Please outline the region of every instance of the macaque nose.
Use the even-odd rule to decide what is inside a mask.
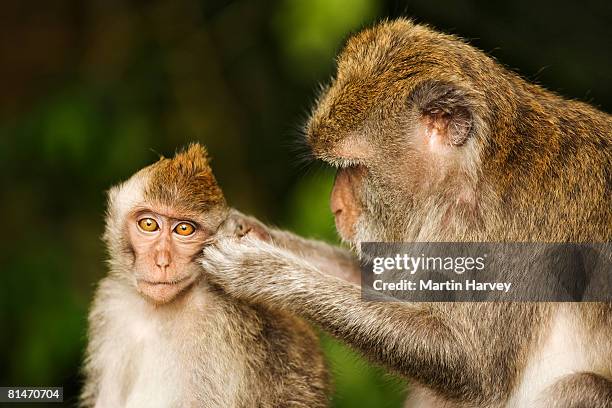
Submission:
[[[330,208],[334,215],[335,219],[336,228],[342,237],[347,240],[351,240],[355,232],[355,226],[361,212],[360,203],[358,199],[357,193],[360,187],[360,183],[365,171],[363,167],[351,167],[340,169],[337,174],[330,198]]]
[[[333,188],[331,193],[330,202],[330,208],[335,217],[336,216],[340,215],[344,208],[346,204],[346,198],[348,191],[350,182],[348,172],[346,169],[340,169],[337,173]]]
[[[170,251],[164,249],[156,251],[155,260],[157,266],[163,271],[170,265],[171,259]]]

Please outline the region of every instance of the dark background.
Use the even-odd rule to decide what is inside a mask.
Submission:
[[[318,88],[333,71],[333,56],[347,34],[382,17],[408,16],[466,38],[524,76],[566,96],[590,102],[609,112],[612,101],[611,61],[612,17],[611,2],[575,2],[428,0],[376,2],[372,0],[218,1],[65,1],[4,1],[0,13],[0,212],[3,226],[0,241],[0,385],[64,386],[68,401],[73,403],[80,387],[78,372],[85,343],[86,313],[96,283],[104,274],[104,250],[99,238],[103,229],[104,191],[162,154],[169,155],[191,140],[205,143],[214,159],[213,166],[231,204],[264,220],[306,235],[333,241],[337,240],[327,202],[332,176],[328,170],[302,162],[296,141]],[[335,407],[398,407],[406,388],[403,383],[370,366],[347,349],[326,337],[323,341],[336,381]]]

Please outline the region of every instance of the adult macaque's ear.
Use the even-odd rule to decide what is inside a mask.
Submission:
[[[469,97],[465,91],[447,82],[428,81],[418,85],[411,95],[411,101],[418,110],[419,117],[418,130],[419,136],[423,138],[433,151],[450,147],[463,145],[469,138],[473,132],[474,123],[473,112]]]

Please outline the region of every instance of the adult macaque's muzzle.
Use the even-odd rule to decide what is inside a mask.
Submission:
[[[342,168],[337,172],[330,200],[330,207],[333,214],[334,213],[336,228],[344,240],[351,241],[355,233],[355,225],[361,213],[361,206],[358,193],[360,191],[365,169],[361,166],[351,166],[353,167]]]

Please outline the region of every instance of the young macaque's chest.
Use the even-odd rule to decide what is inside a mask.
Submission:
[[[239,346],[233,348],[230,338],[227,310],[215,304],[203,288],[198,287],[172,304],[155,307],[136,296],[119,302],[107,310],[105,327],[113,334],[105,337],[100,347],[104,352],[98,356],[106,356],[110,361],[101,362],[100,399],[96,402],[96,407],[194,407],[239,406],[240,393],[248,389],[248,384],[242,384],[243,379],[253,377],[247,374],[247,362]]]

